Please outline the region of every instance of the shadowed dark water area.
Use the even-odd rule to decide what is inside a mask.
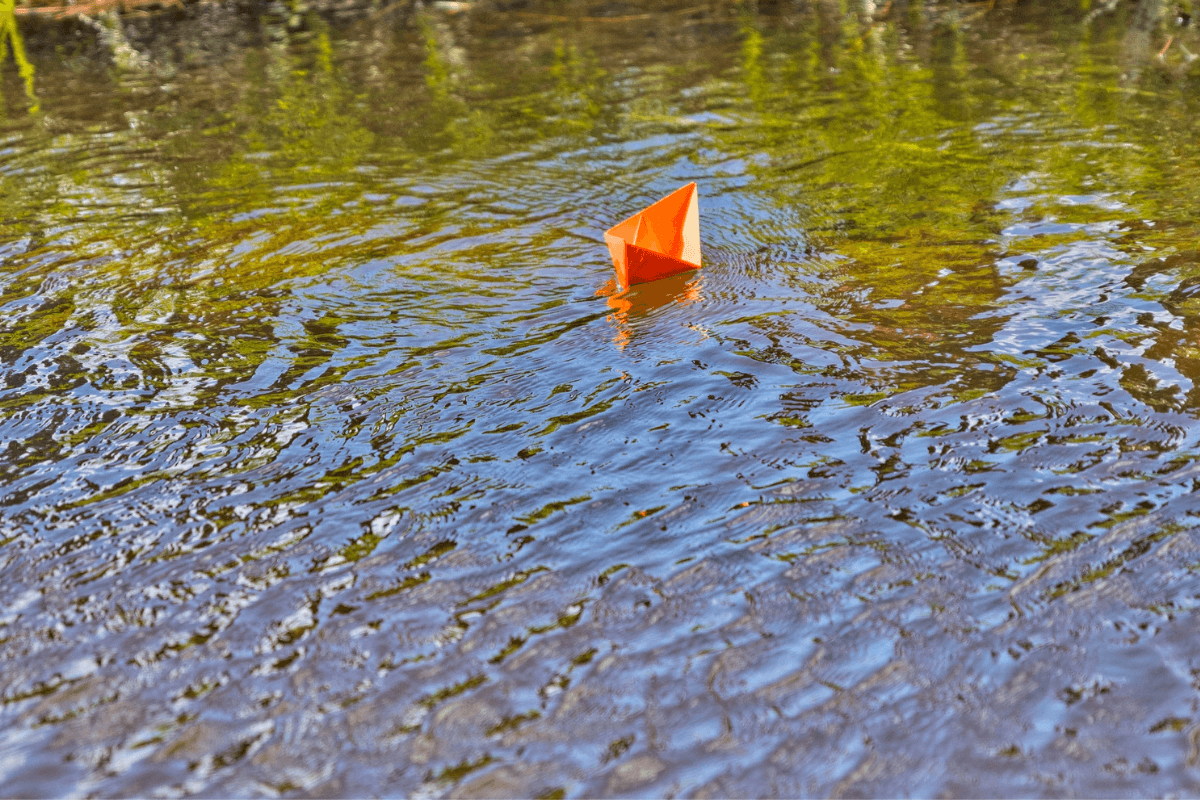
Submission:
[[[31,51],[32,85],[8,59],[0,77],[0,792],[6,796],[223,795],[411,796],[1147,795],[1200,793],[1200,499],[1193,491],[1200,476],[1200,85],[1150,59],[1164,42],[1131,39],[1119,13],[1084,25],[1074,4],[914,6],[873,22],[823,2],[778,7],[537,5],[309,20],[298,30],[213,7],[195,12],[182,47],[133,18],[111,64],[84,50]],[[601,233],[645,204],[691,180],[699,183],[704,269],[618,293]]]

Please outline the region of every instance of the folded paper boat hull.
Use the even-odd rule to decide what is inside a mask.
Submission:
[[[690,183],[610,229],[605,236],[619,281],[625,287],[662,278],[701,267],[697,193],[695,183]]]

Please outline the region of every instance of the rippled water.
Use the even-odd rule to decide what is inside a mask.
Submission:
[[[922,6],[899,3],[876,21],[821,1],[772,6],[540,4],[262,20],[201,6],[176,26],[131,17],[111,60],[85,46],[29,42],[33,87],[6,61],[0,92],[0,793],[10,796],[217,795],[415,796],[1144,795],[1200,793],[1200,527],[1200,222],[1200,95],[1177,50],[1129,34],[1123,11],[1085,24],[1075,3]],[[691,180],[699,183],[704,269],[622,293],[614,284],[602,230]]]

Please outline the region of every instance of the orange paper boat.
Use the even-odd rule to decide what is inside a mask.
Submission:
[[[681,272],[695,269],[701,266],[701,254],[696,183],[690,183],[615,226],[605,233],[605,238],[612,256],[618,280],[625,287],[666,277]]]

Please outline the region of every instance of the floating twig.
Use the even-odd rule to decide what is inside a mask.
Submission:
[[[606,17],[590,16],[572,16],[545,14],[529,12],[514,12],[514,16],[552,22],[626,22],[652,18],[660,15],[648,13],[630,15]],[[704,5],[670,12],[681,15],[691,13],[705,9]]]
[[[86,2],[54,6],[21,6],[14,9],[15,14],[21,16],[31,15],[48,17],[59,19],[71,16],[88,15],[114,10],[122,12],[150,6],[183,8],[183,0],[90,0]]]

